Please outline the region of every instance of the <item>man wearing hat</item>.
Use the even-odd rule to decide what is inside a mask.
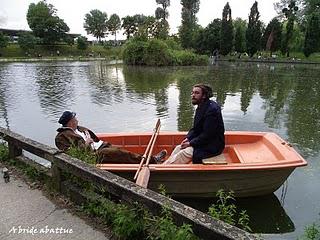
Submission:
[[[78,126],[78,121],[76,117],[76,113],[69,111],[65,111],[61,116],[58,122],[63,126],[57,129],[58,134],[55,139],[55,143],[58,149],[63,151],[67,151],[72,145],[85,149],[89,149],[97,152],[98,158],[98,163],[140,163],[142,156],[138,154],[114,147],[109,143],[101,141],[92,131],[84,127]],[[166,151],[162,151],[156,155],[151,157],[150,163],[160,163],[164,158],[166,154]]]

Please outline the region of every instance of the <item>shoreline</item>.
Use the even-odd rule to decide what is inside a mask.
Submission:
[[[109,58],[103,57],[84,57],[78,56],[80,57],[53,57],[55,58],[50,57],[28,58],[0,58],[0,63],[19,62],[46,62],[67,61],[106,61],[111,63],[109,64],[122,64],[124,60],[110,60]],[[220,59],[216,60],[216,61],[211,58],[209,58],[209,65],[213,65],[213,64],[221,62],[240,63],[260,63],[293,64],[308,64],[313,65],[320,64],[320,62],[311,61],[295,60],[288,60],[254,59]]]

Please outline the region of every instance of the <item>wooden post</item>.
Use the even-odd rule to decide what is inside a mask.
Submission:
[[[13,142],[9,141],[8,142],[8,147],[9,153],[9,157],[12,159],[16,158],[17,156],[21,156],[22,154],[22,150],[21,148],[16,146]]]
[[[53,161],[51,165],[52,182],[52,187],[58,192],[62,191],[61,190],[61,170]]]

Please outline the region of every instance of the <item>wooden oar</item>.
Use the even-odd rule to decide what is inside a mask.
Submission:
[[[138,175],[136,182],[136,184],[141,186],[142,187],[147,188],[150,176],[150,170],[148,164],[149,166],[150,159],[152,155],[153,148],[160,130],[160,124],[156,131],[156,133],[154,137],[151,145],[150,150],[147,156],[148,156],[147,159],[146,163],[142,168]]]
[[[146,160],[149,152],[150,147],[152,143],[158,128],[160,127],[160,119],[158,119],[152,135],[150,139],[146,149],[143,155],[138,168],[135,174],[134,179],[135,180],[136,180],[140,171],[142,166],[143,166],[144,160]]]

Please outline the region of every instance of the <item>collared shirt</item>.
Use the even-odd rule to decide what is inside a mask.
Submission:
[[[101,141],[95,142],[94,142],[90,144],[92,149],[94,150],[98,150],[99,148],[103,143],[103,141],[99,140]],[[75,133],[79,135],[86,141],[88,138],[85,133],[86,132],[82,132],[77,129],[73,131],[75,132]]]

